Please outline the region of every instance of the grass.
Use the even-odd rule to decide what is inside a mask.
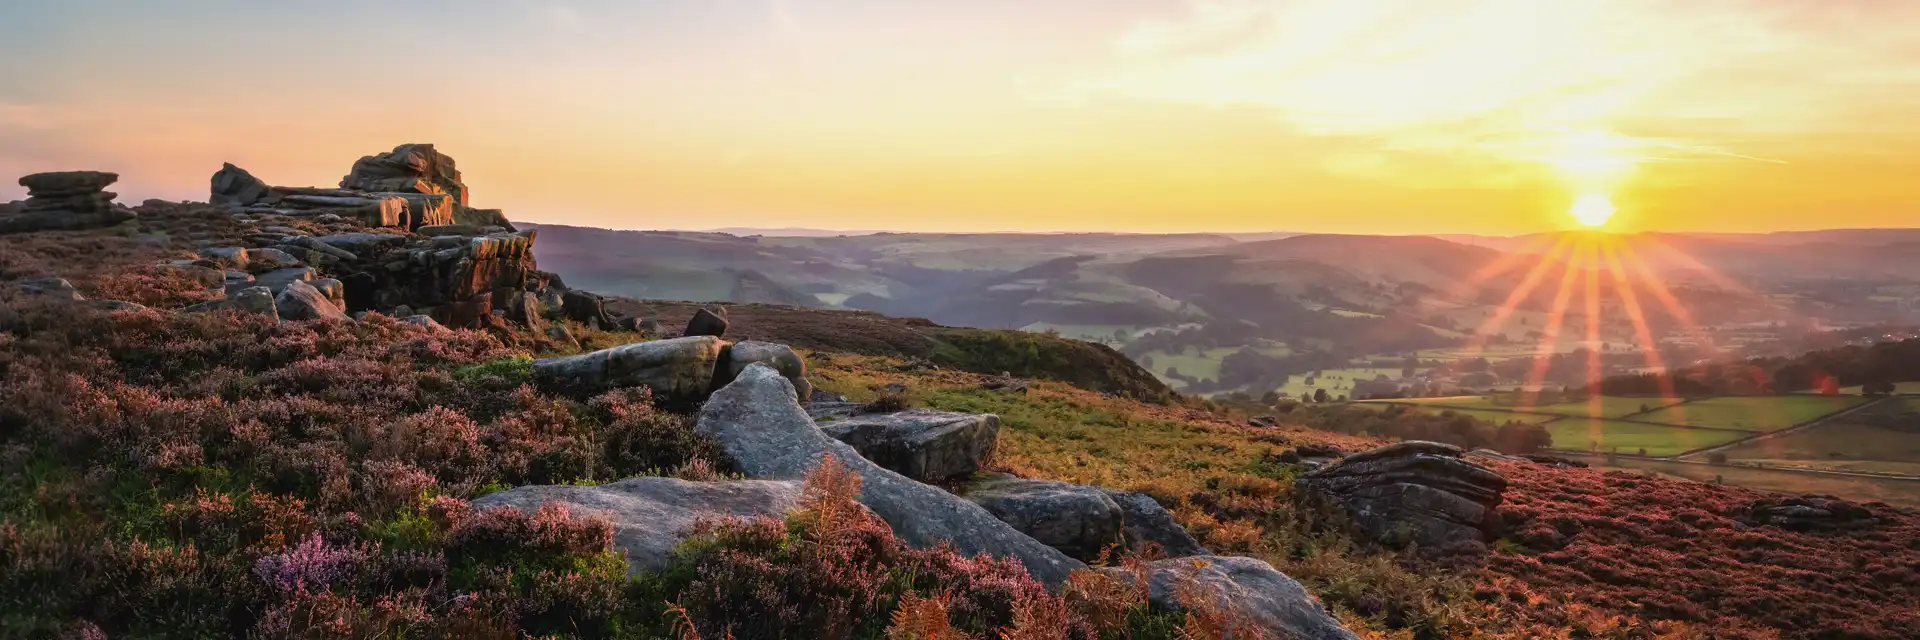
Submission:
[[[1748,443],[1724,452],[1730,460],[1771,466],[1823,470],[1920,475],[1920,414],[1914,411],[1920,400],[1900,397],[1857,412],[1839,420],[1818,424],[1808,428]]]
[[[1546,427],[1551,434],[1556,448],[1560,450],[1613,452],[1657,456],[1670,456],[1701,448],[1734,441],[1748,436],[1734,431],[1694,429],[1609,420],[1594,420],[1567,418],[1547,423]]]
[[[1669,461],[1617,458],[1611,466],[1596,465],[1596,468],[1612,468],[1653,472],[1664,477],[1723,484],[1781,493],[1830,495],[1861,502],[1881,502],[1905,508],[1920,508],[1920,481],[1831,475],[1742,466],[1708,465]]]
[[[1287,384],[1279,390],[1282,394],[1297,398],[1302,392],[1311,393],[1318,389],[1326,389],[1328,393],[1335,396],[1344,395],[1352,390],[1354,380],[1359,379],[1371,380],[1378,375],[1385,375],[1391,378],[1398,378],[1402,373],[1401,369],[1383,368],[1325,369],[1312,385],[1306,383],[1307,375],[1295,375],[1290,378]]]
[[[1634,416],[1636,420],[1680,425],[1752,431],[1772,431],[1786,428],[1825,416],[1862,403],[1863,399],[1856,397],[1836,397],[1790,395],[1786,396],[1728,397],[1703,399]]]
[[[1509,400],[1486,396],[1461,396],[1440,398],[1420,398],[1389,401],[1396,403],[1407,403],[1424,405],[1436,408],[1467,409],[1489,412],[1518,412],[1539,413],[1582,418],[1594,417],[1605,418],[1619,418],[1640,412],[1643,407],[1658,408],[1681,402],[1676,398],[1601,397],[1596,412],[1587,401],[1565,402],[1530,407],[1511,404]]]

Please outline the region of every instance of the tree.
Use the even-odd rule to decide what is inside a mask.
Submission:
[[[1314,402],[1319,403],[1325,403],[1329,401],[1328,394],[1325,389],[1316,389],[1314,393]]]

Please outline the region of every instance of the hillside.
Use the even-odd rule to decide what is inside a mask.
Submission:
[[[557,285],[544,234],[435,223],[434,197],[410,220],[407,197],[371,195],[379,209],[302,210],[149,202],[122,218],[6,235],[0,251],[0,636],[14,637],[665,637],[880,637],[926,623],[964,637],[1221,638],[1225,629],[1315,629],[1311,637],[1908,638],[1920,632],[1919,515],[1882,505],[1800,498],[1416,444],[1388,449],[1360,423],[1328,423],[1358,436],[1285,425],[1291,418],[1170,396],[1110,348],[1040,334],[955,328],[865,313],[755,304],[728,305],[725,334],[667,338],[692,323],[696,303],[607,299]],[[910,483],[879,448],[835,448],[851,458],[801,474],[772,470],[843,420],[906,419],[905,407],[999,425],[992,454],[957,479]],[[1411,452],[1416,463],[1467,475],[1417,478],[1482,501],[1485,521],[1421,531],[1460,545],[1409,545],[1396,528],[1376,533],[1325,482]],[[973,514],[1025,481],[1110,503],[1108,491],[1161,520],[1130,521],[1117,566],[1059,577],[1088,554],[1005,512],[947,529],[944,513]],[[797,382],[854,402],[854,416],[810,418],[792,391]],[[1208,583],[1179,567],[1196,550],[1241,572]],[[724,507],[760,520],[647,530]],[[1201,596],[1133,589],[1127,573],[1164,576]],[[685,354],[710,347],[731,358],[770,353],[742,372]],[[1412,524],[1433,522],[1402,504],[1385,511]],[[627,381],[554,373],[594,368]],[[1149,534],[1187,548],[1133,545]]]

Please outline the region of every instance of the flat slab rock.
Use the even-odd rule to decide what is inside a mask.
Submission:
[[[472,502],[478,508],[510,507],[529,513],[550,502],[568,506],[575,516],[590,512],[606,517],[614,526],[614,546],[627,554],[630,575],[665,569],[673,563],[673,552],[696,521],[703,518],[724,519],[782,518],[794,508],[800,494],[800,482],[745,480],[714,482],[696,482],[664,477],[638,477],[598,486],[544,485],[520,487],[484,496]]]
[[[934,483],[970,475],[983,468],[991,458],[997,445],[1000,423],[998,416],[990,414],[970,414],[919,409],[912,409],[893,413],[864,414],[828,419],[818,423],[821,430],[829,436],[854,447],[867,459],[887,469],[919,481]]]
[[[1154,606],[1167,609],[1187,608],[1198,604],[1181,602],[1178,597],[1180,585],[1188,585],[1187,591],[1199,597],[1213,600],[1212,606],[1224,609],[1235,620],[1253,629],[1242,627],[1231,631],[1256,631],[1257,637],[1311,640],[1357,640],[1356,636],[1344,628],[1296,581],[1260,560],[1234,556],[1201,556],[1188,558],[1173,558],[1147,563],[1143,568],[1148,583],[1149,601]],[[1105,573],[1124,580],[1132,580],[1138,577],[1121,567],[1100,569]]]
[[[736,470],[752,479],[799,480],[831,455],[864,479],[859,501],[887,522],[902,541],[921,548],[950,542],[963,555],[988,554],[1017,560],[1036,578],[1053,586],[1062,583],[1071,571],[1085,568],[1084,564],[1017,531],[976,504],[888,470],[863,458],[855,448],[822,434],[799,404],[792,384],[771,367],[759,363],[746,368],[734,382],[714,393],[704,406],[696,425],[696,432],[717,442],[736,464]]]

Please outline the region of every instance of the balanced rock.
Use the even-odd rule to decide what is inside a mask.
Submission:
[[[533,365],[534,375],[544,386],[583,396],[626,387],[647,387],[657,398],[676,403],[698,402],[707,396],[724,343],[713,337],[684,338],[636,343],[578,355],[538,360]]]
[[[339,184],[342,189],[375,192],[442,194],[450,196],[452,206],[464,207],[468,205],[469,191],[464,184],[452,158],[437,151],[432,144],[415,143],[399,145],[390,152],[366,156],[355,162],[350,172]]]
[[[1302,475],[1296,483],[1303,490],[1344,510],[1369,537],[1388,546],[1418,545],[1421,549],[1444,553],[1482,551],[1489,538],[1507,481],[1501,475],[1466,459],[1458,446],[1411,440],[1356,454]]]
[[[690,321],[684,333],[687,336],[704,336],[723,337],[728,329],[728,321],[720,315],[706,308],[702,308],[697,311]]]
[[[1064,581],[1070,572],[1086,565],[1013,529],[976,504],[885,469],[861,457],[857,450],[822,433],[797,403],[792,385],[773,368],[758,363],[745,369],[734,382],[714,394],[706,403],[696,423],[696,432],[717,442],[735,463],[737,471],[753,479],[800,480],[830,455],[863,479],[859,501],[887,522],[903,542],[921,548],[950,542],[958,553],[969,556],[984,554],[1015,559],[1039,580],[1056,586]],[[715,340],[709,337],[679,340]]]
[[[103,191],[118,179],[118,174],[92,171],[73,171],[32,174],[19,179],[19,184],[28,188],[30,197],[17,207],[18,211],[0,217],[0,233],[18,233],[48,230],[78,230],[111,226],[136,218],[136,212],[112,202],[116,194]]]
[[[1102,572],[1128,582],[1144,579],[1148,586],[1148,602],[1158,608],[1173,610],[1205,607],[1224,612],[1232,624],[1243,625],[1229,630],[1229,637],[1285,638],[1307,640],[1354,640],[1358,637],[1346,630],[1302,585],[1265,562],[1252,558],[1225,556],[1201,556],[1164,559],[1147,563],[1141,569],[1142,576],[1120,567],[1105,568]],[[1182,601],[1182,597],[1205,600],[1201,602]]]
[[[542,485],[520,487],[486,495],[472,502],[478,508],[509,507],[529,514],[548,502],[566,505],[573,516],[595,514],[609,519],[614,529],[613,545],[627,555],[629,576],[665,569],[673,562],[675,549],[696,522],[732,519],[782,518],[794,508],[800,495],[800,483],[789,481],[742,480],[718,482],[696,482],[664,477],[638,477],[596,486]]]
[[[271,189],[265,182],[257,178],[245,170],[230,163],[224,163],[222,169],[212,176],[209,202],[214,205],[247,206],[259,203],[267,198]]]
[[[882,467],[921,482],[938,483],[971,475],[985,466],[996,448],[1000,426],[999,417],[989,414],[969,414],[917,409],[881,414],[861,414],[820,423],[820,428],[825,434],[851,446],[867,459]]]
[[[1101,488],[1063,482],[1014,478],[1002,476],[977,483],[966,492],[966,499],[980,505],[1002,522],[1046,545],[1082,561],[1093,561],[1109,546],[1122,544],[1122,511]]]
[[[716,390],[730,382],[749,365],[756,363],[766,364],[776,369],[794,385],[799,398],[805,399],[811,396],[812,385],[806,378],[806,364],[788,345],[756,341],[743,341],[732,345],[723,353],[720,367],[716,369],[716,377],[713,385]]]

